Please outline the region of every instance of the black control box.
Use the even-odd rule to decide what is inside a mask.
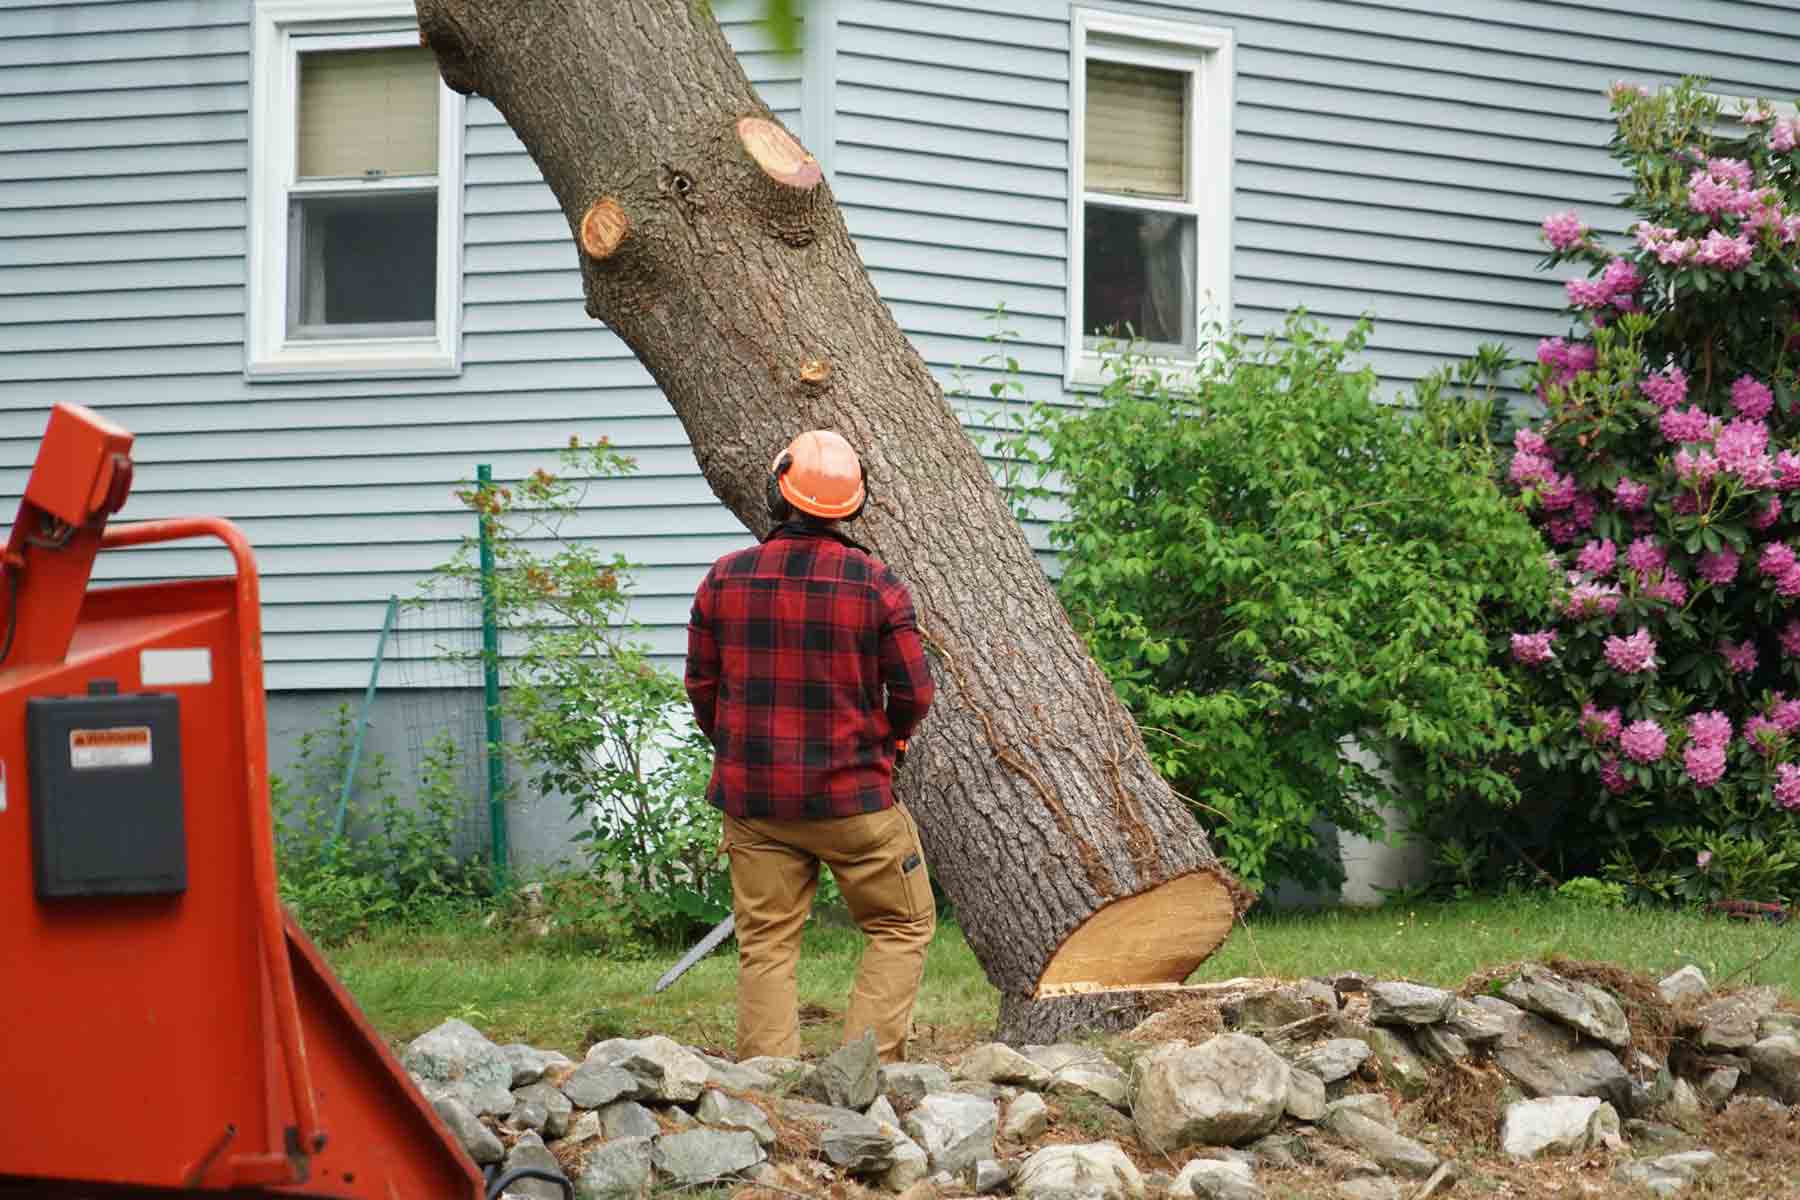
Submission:
[[[187,867],[178,701],[173,694],[122,695],[112,694],[28,699],[27,716],[34,867],[39,898],[176,894],[186,890]]]

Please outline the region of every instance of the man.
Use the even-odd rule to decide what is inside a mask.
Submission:
[[[833,431],[801,433],[772,464],[766,495],[775,527],[761,544],[720,558],[697,589],[691,615],[685,684],[697,721],[716,748],[708,800],[724,812],[724,846],[730,857],[739,958],[738,1056],[798,1055],[796,967],[801,933],[815,893],[820,861],[829,866],[867,942],[851,995],[844,1034],[847,1043],[871,1029],[884,1062],[903,1059],[926,949],[936,926],[933,899],[916,825],[892,795],[892,777],[908,739],[930,706],[933,688],[908,591],[895,574],[839,528],[860,514],[868,498],[863,467],[851,444]]]

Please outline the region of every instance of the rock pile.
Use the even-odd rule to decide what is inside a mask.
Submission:
[[[1402,1118],[1405,1100],[1456,1074],[1491,1082],[1489,1122],[1501,1154],[1522,1162],[1553,1154],[1610,1153],[1618,1186],[1674,1196],[1717,1165],[1705,1147],[1666,1152],[1725,1105],[1760,1105],[1784,1122],[1800,1102],[1800,1014],[1780,1011],[1772,988],[1714,997],[1693,967],[1662,980],[1656,1014],[1634,1029],[1619,995],[1573,971],[1526,964],[1474,995],[1350,974],[1294,983],[1242,982],[1221,992],[1215,1033],[1198,1041],[1160,1037],[1158,1017],[1136,1031],[1130,1053],[1073,1045],[975,1046],[949,1069],[925,1062],[880,1067],[871,1039],[844,1047],[815,1065],[776,1058],[733,1063],[658,1037],[601,1041],[580,1062],[525,1046],[497,1046],[462,1021],[449,1021],[412,1042],[402,1061],[477,1163],[561,1167],[583,1200],[635,1200],[658,1188],[692,1188],[745,1181],[797,1192],[795,1169],[813,1171],[813,1191],[838,1178],[897,1193],[928,1181],[938,1190],[980,1195],[1008,1191],[1024,1200],[1144,1200],[1148,1195],[1249,1200],[1262,1195],[1261,1173],[1304,1169],[1327,1178],[1335,1196],[1419,1200],[1451,1191],[1469,1147]],[[1082,1113],[1083,1142],[1052,1126],[1052,1109]],[[514,1193],[555,1200],[554,1185],[527,1180]]]

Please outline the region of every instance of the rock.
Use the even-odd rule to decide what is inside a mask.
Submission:
[[[1310,1143],[1309,1147],[1311,1164],[1330,1176],[1335,1178],[1382,1177],[1382,1169],[1375,1163],[1364,1156],[1330,1141],[1321,1140]]]
[[[1674,1083],[1663,1106],[1664,1112],[1674,1124],[1682,1128],[1696,1131],[1703,1127],[1705,1114],[1701,1098],[1692,1085],[1685,1079],[1678,1079]]]
[[[1717,1156],[1710,1151],[1697,1150],[1688,1152],[1670,1154],[1651,1159],[1642,1159],[1622,1164],[1615,1171],[1614,1178],[1622,1183],[1646,1188],[1659,1196],[1672,1196],[1682,1191],[1697,1178],[1711,1169],[1717,1163]]]
[[[476,1163],[481,1164],[500,1162],[504,1156],[504,1147],[495,1133],[480,1122],[476,1114],[463,1102],[451,1096],[444,1096],[433,1101],[433,1107],[458,1142]]]
[[[476,1115],[508,1116],[513,1104],[512,1087],[513,1065],[503,1050],[465,1022],[452,1018],[414,1039],[403,1052],[402,1065],[420,1084],[422,1092],[432,1101],[447,1097],[458,1101]]]
[[[1445,1161],[1438,1167],[1418,1190],[1410,1195],[1406,1200],[1429,1200],[1433,1197],[1447,1194],[1461,1175],[1461,1171],[1456,1163]]]
[[[1790,1033],[1778,1033],[1759,1040],[1749,1047],[1746,1053],[1758,1078],[1767,1083],[1784,1103],[1800,1105],[1800,1038]]]
[[[619,1100],[604,1106],[597,1111],[602,1134],[609,1139],[622,1137],[641,1136],[654,1137],[662,1135],[662,1127],[655,1115],[649,1108],[630,1100]]]
[[[1383,981],[1370,984],[1367,989],[1370,1000],[1369,1020],[1376,1025],[1413,1027],[1448,1021],[1455,1009],[1456,995],[1447,990],[1399,981]]]
[[[1506,1033],[1507,1021],[1502,1012],[1459,997],[1444,1028],[1471,1046],[1487,1046],[1499,1041]],[[1489,996],[1507,1009],[1517,1011],[1516,1007]]]
[[[747,1091],[767,1092],[775,1089],[778,1081],[775,1075],[752,1067],[709,1055],[698,1055],[707,1067],[706,1086],[742,1092]]]
[[[1503,988],[1501,994],[1504,999],[1522,1008],[1557,1021],[1615,1049],[1623,1049],[1630,1044],[1630,1030],[1622,1008],[1610,994],[1592,984],[1568,980],[1536,964],[1527,964],[1518,976]]]
[[[508,1172],[521,1168],[536,1168],[552,1172],[559,1176],[563,1173],[561,1165],[545,1145],[541,1137],[534,1132],[526,1132],[517,1139],[506,1157],[503,1171]],[[514,1181],[509,1187],[510,1194],[534,1200],[562,1200],[563,1192],[558,1184],[542,1179],[528,1178]]]
[[[793,1082],[806,1072],[806,1064],[797,1059],[775,1056],[753,1056],[736,1065],[740,1067],[755,1071],[774,1080],[778,1086],[785,1082]]]
[[[1493,1054],[1496,1064],[1512,1079],[1531,1097],[1577,1096],[1598,1097],[1618,1107],[1630,1107],[1632,1081],[1613,1054],[1599,1047],[1579,1045],[1579,1037],[1572,1029],[1532,1013],[1520,1012]]]
[[[1240,1144],[1272,1131],[1285,1109],[1289,1066],[1261,1041],[1243,1034],[1218,1035],[1196,1048],[1178,1042],[1158,1048],[1139,1062],[1133,1090],[1133,1109],[1140,1138],[1153,1150],[1169,1151],[1196,1144]]]
[[[1781,1011],[1776,1011],[1766,1015],[1759,1020],[1757,1030],[1758,1040],[1785,1033],[1800,1037],[1800,1013]]]
[[[1431,1062],[1443,1064],[1464,1060],[1470,1057],[1471,1051],[1467,1043],[1458,1035],[1443,1025],[1432,1025],[1419,1028],[1414,1034],[1421,1053]]]
[[[602,1142],[586,1155],[579,1173],[573,1181],[578,1200],[635,1200],[648,1194],[653,1176],[652,1139],[645,1137],[627,1137]]]
[[[828,1105],[860,1111],[867,1108],[878,1093],[879,1074],[881,1066],[872,1029],[858,1039],[840,1047],[821,1062],[807,1078],[801,1090]]]
[[[1004,1188],[1010,1180],[1010,1173],[1004,1165],[994,1159],[983,1159],[976,1162],[970,1172],[970,1183],[977,1194],[991,1194]]]
[[[1386,1169],[1421,1178],[1428,1176],[1437,1169],[1440,1161],[1438,1156],[1422,1144],[1352,1108],[1338,1106],[1327,1113],[1320,1125],[1355,1151],[1364,1154]]]
[[[743,1129],[753,1134],[759,1145],[766,1149],[774,1145],[777,1136],[764,1110],[750,1101],[729,1096],[717,1089],[709,1089],[702,1096],[695,1114],[702,1124],[716,1128]]]
[[[1698,1027],[1697,1043],[1705,1050],[1726,1051],[1746,1049],[1757,1040],[1757,1028],[1761,1019],[1773,1011],[1780,993],[1774,988],[1758,987],[1710,1001],[1693,1014],[1693,1021]]]
[[[1704,997],[1709,994],[1710,988],[1704,973],[1697,967],[1691,964],[1681,968],[1660,980],[1657,987],[1663,1001],[1673,1006]]]
[[[1038,1089],[1048,1088],[1052,1081],[1051,1072],[1010,1047],[1001,1043],[987,1043],[973,1048],[964,1054],[957,1068],[957,1076],[962,1079],[995,1084],[1018,1084]]]
[[[1109,1142],[1074,1145],[1053,1145],[1039,1150],[1027,1159],[1014,1178],[1014,1193],[1023,1200],[1144,1200],[1146,1189],[1140,1173],[1119,1147]]]
[[[828,1161],[852,1173],[867,1174],[884,1172],[893,1165],[893,1153],[896,1140],[905,1136],[898,1128],[849,1109],[799,1101],[781,1103],[780,1112],[785,1119],[806,1121],[818,1127],[821,1140],[821,1148]]]
[[[653,1145],[652,1156],[656,1170],[676,1187],[694,1187],[733,1177],[752,1169],[766,1157],[753,1134],[742,1131],[727,1132],[710,1129],[698,1129],[658,1138]]]
[[[1406,1194],[1401,1184],[1384,1176],[1346,1179],[1337,1185],[1337,1195],[1344,1200],[1404,1200]]]
[[[1787,1107],[1767,1097],[1753,1096],[1737,1096],[1727,1107],[1729,1112],[1741,1120],[1752,1121],[1759,1120],[1776,1123],[1785,1122],[1791,1118]]]
[[[1363,1032],[1363,1039],[1370,1045],[1372,1062],[1378,1067],[1382,1080],[1406,1096],[1416,1095],[1426,1086],[1430,1078],[1429,1066],[1417,1051],[1404,1031],[1378,1027],[1367,1027]]]
[[[572,1113],[572,1103],[558,1088],[546,1083],[539,1082],[527,1085],[514,1091],[515,1105],[512,1120],[517,1126],[537,1129],[550,1139],[562,1137],[567,1133]],[[542,1119],[533,1124],[528,1120],[520,1120],[522,1107],[533,1110],[532,1115],[542,1113]]]
[[[1014,1099],[1006,1108],[1004,1121],[1000,1129],[1000,1137],[1013,1142],[1025,1142],[1040,1136],[1048,1128],[1049,1118],[1047,1103],[1035,1093],[1026,1092]]]
[[[881,1067],[878,1077],[878,1086],[880,1091],[899,1103],[913,1103],[931,1093],[948,1091],[953,1083],[950,1074],[939,1066],[921,1063],[899,1063]]]
[[[1127,1101],[1129,1088],[1125,1073],[1102,1053],[1079,1046],[1058,1044],[1047,1046],[1024,1046],[1022,1052],[1026,1058],[1050,1073],[1050,1091],[1062,1095],[1090,1094],[1115,1107],[1122,1107]]]
[[[515,1092],[515,1104],[505,1123],[510,1129],[525,1130],[540,1133],[544,1130],[548,1120],[548,1114],[543,1104],[530,1100],[520,1100]]]
[[[1677,1145],[1689,1142],[1689,1135],[1675,1126],[1638,1118],[1623,1121],[1624,1136],[1635,1145]]]
[[[1316,978],[1308,978],[1295,981],[1289,986],[1327,1011],[1333,1011],[1339,1008],[1341,1003],[1337,989],[1328,981]]]
[[[904,1192],[927,1178],[930,1172],[927,1153],[914,1141],[897,1130],[898,1136],[892,1151],[893,1163],[880,1177],[881,1186],[892,1192]]]
[[[603,1128],[599,1112],[584,1112],[573,1118],[568,1131],[563,1140],[576,1144],[601,1138],[603,1134]]]
[[[1337,1007],[1333,991],[1331,1003],[1325,1003],[1309,989],[1286,985],[1250,993],[1224,1003],[1219,1010],[1228,1028],[1241,1033],[1254,1034],[1278,1028]]]
[[[998,1120],[994,1102],[976,1097],[945,1093],[926,1095],[903,1120],[902,1128],[927,1154],[931,1170],[957,1173],[980,1159],[993,1157]]]
[[[1317,1045],[1296,1057],[1293,1066],[1316,1076],[1327,1085],[1352,1075],[1372,1053],[1367,1041],[1353,1038],[1332,1038]]]
[[[954,1080],[946,1093],[972,1096],[991,1101],[1000,1102],[1009,1100],[1018,1094],[1018,1090],[1008,1085],[1002,1085],[976,1080]]]
[[[587,1053],[584,1064],[618,1068],[632,1075],[641,1085],[635,1098],[667,1103],[687,1103],[697,1100],[705,1087],[709,1072],[707,1064],[697,1054],[666,1037],[658,1035],[640,1039],[611,1039],[595,1044]]]
[[[1299,1121],[1316,1122],[1324,1116],[1326,1105],[1326,1083],[1318,1076],[1302,1068],[1295,1067],[1290,1069],[1285,1104],[1285,1113]]]
[[[566,1098],[574,1105],[585,1109],[598,1109],[622,1098],[636,1098],[643,1086],[639,1077],[619,1067],[602,1063],[586,1062],[563,1082],[561,1089]]]
[[[1254,1154],[1258,1162],[1274,1169],[1283,1170],[1296,1169],[1307,1152],[1305,1141],[1293,1134],[1275,1133],[1263,1137],[1249,1144],[1247,1149]]]
[[[887,1097],[883,1095],[877,1097],[863,1114],[880,1124],[887,1124],[898,1130],[900,1126],[900,1119]]]
[[[1721,1067],[1706,1072],[1701,1078],[1698,1088],[1699,1096],[1703,1101],[1714,1108],[1722,1108],[1727,1104],[1742,1078],[1742,1071],[1735,1067]]]
[[[1377,1093],[1356,1093],[1330,1102],[1326,1107],[1326,1117],[1339,1110],[1351,1110],[1391,1128],[1397,1128],[1397,1122],[1387,1098]]]
[[[1213,1159],[1196,1159],[1189,1162],[1176,1178],[1171,1188],[1171,1195],[1180,1198],[1194,1197],[1198,1200],[1262,1200],[1264,1193],[1255,1181],[1252,1169],[1241,1162]]]
[[[542,1079],[547,1068],[553,1065],[572,1065],[570,1060],[560,1052],[539,1050],[525,1044],[515,1043],[500,1047],[512,1067],[512,1078],[510,1086],[515,1089],[537,1082]]]
[[[1519,1159],[1532,1159],[1545,1152],[1581,1153],[1602,1143],[1609,1134],[1615,1137],[1619,1134],[1618,1115],[1611,1105],[1592,1097],[1558,1096],[1517,1102],[1506,1107],[1501,1128],[1501,1148],[1507,1154]]]
[[[678,1130],[684,1130],[698,1127],[699,1121],[685,1109],[677,1106],[661,1106],[659,1115],[662,1121],[673,1126]]]

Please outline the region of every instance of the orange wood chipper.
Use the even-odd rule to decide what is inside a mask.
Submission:
[[[0,599],[0,1195],[215,1194],[478,1200],[508,1180],[483,1178],[278,900],[271,823],[258,580],[250,544],[230,522],[205,516],[106,527],[130,491],[132,435],[84,408],[61,404],[53,411],[5,551]],[[89,588],[90,573],[99,552],[193,539],[223,542],[236,577]]]

